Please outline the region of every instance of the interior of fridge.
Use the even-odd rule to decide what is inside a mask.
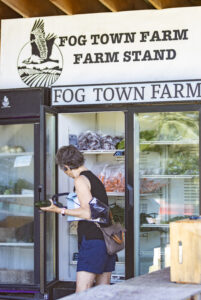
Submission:
[[[158,270],[170,266],[169,227],[169,223],[181,219],[188,218],[192,215],[199,215],[199,112],[161,112],[159,113],[142,113],[136,114],[134,118],[135,136],[135,164],[134,166],[135,178],[135,251],[136,255],[135,274],[138,275]]]
[[[0,125],[0,132],[1,139],[0,144],[0,170],[1,174],[0,179],[0,262],[0,282],[5,284],[10,283],[29,284],[33,283],[34,277],[34,245],[33,234],[34,212],[33,206],[34,192],[34,157],[33,153],[34,143],[34,124],[14,124],[12,125]]]
[[[75,145],[79,150],[83,152],[85,160],[85,166],[93,172],[104,183],[107,193],[109,201],[114,218],[124,224],[125,200],[125,159],[124,155],[125,141],[125,136],[124,113],[116,111],[114,112],[71,113],[60,113],[58,117],[58,147],[71,144]],[[77,221],[68,221],[68,217],[59,216],[59,259],[59,280],[74,281],[76,278],[76,270],[78,250],[77,243]],[[115,282],[125,279],[125,252],[123,249],[118,255],[116,268],[112,275],[112,281]],[[73,192],[73,180],[69,178],[59,169],[59,192]],[[61,201],[66,204],[65,197]]]

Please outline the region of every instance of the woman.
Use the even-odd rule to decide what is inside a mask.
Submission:
[[[56,162],[66,175],[73,178],[74,180],[75,191],[78,197],[80,203],[80,207],[76,209],[65,209],[56,207],[53,203],[48,207],[40,208],[44,211],[59,213],[63,215],[75,216],[87,220],[82,220],[78,222],[78,244],[79,252],[77,268],[76,292],[81,292],[93,286],[95,280],[96,285],[105,284],[110,284],[111,273],[115,268],[116,255],[109,255],[107,254],[105,242],[101,231],[93,222],[89,221],[90,217],[90,211],[89,202],[94,196],[106,204],[108,204],[108,200],[104,185],[102,183],[95,175],[84,166],[84,159],[83,155],[75,146],[70,145],[68,146],[64,146],[59,149],[56,155]]]

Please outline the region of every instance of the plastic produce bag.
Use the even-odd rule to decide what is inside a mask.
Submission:
[[[103,183],[105,187],[107,192],[124,192],[125,190],[125,173],[124,164],[120,163],[118,164],[106,164],[100,173],[98,177]]]
[[[108,150],[115,150],[114,138],[110,135],[103,135],[101,138],[101,149]]]
[[[140,180],[140,192],[141,194],[157,192],[159,189],[166,186],[168,182],[166,181],[168,180],[156,179],[150,179],[144,178]]]
[[[82,133],[78,136],[78,146],[80,150],[96,150],[101,149],[101,136],[97,133],[91,131],[87,131]]]
[[[119,136],[114,136],[114,137],[109,134],[103,134],[95,132],[89,130],[85,132],[82,132],[78,137],[78,148],[81,150],[96,150],[100,149],[107,150],[114,150],[116,149],[116,145],[124,138]]]

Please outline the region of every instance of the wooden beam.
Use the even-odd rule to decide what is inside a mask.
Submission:
[[[69,15],[79,14],[86,13],[91,13],[106,12],[110,10],[103,5],[97,0],[50,0],[52,3],[65,13]]]
[[[19,14],[24,17],[33,17],[44,16],[59,15],[64,14],[61,10],[56,7],[51,3],[47,0],[1,0],[2,2],[8,6],[13,10]]]
[[[123,0],[125,1],[119,0],[98,0],[107,7],[113,12],[122,11],[134,10],[141,9],[146,9],[153,8],[153,6],[149,3],[148,3],[144,0]]]
[[[191,5],[196,6],[200,6],[201,4],[201,0],[189,0]]]
[[[181,7],[192,6],[188,0],[148,0],[150,4],[151,4],[157,9],[171,8],[176,7]]]
[[[135,0],[134,2],[135,8],[134,6],[134,10],[149,9],[154,9],[153,5],[146,0]],[[133,10],[132,8],[131,10]]]
[[[18,18],[21,17],[20,15],[6,5],[4,3],[0,2],[0,19]]]

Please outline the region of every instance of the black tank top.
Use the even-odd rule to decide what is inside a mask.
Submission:
[[[101,231],[93,222],[89,221],[82,220],[78,222],[78,243],[80,244],[82,240],[82,238],[84,235],[86,239],[104,239]],[[83,171],[79,174],[86,176],[90,182],[91,187],[91,191],[92,197],[95,197],[100,200],[104,203],[108,205],[108,199],[105,188],[103,184],[99,179],[98,177],[94,175],[91,171],[87,170],[88,171]]]

